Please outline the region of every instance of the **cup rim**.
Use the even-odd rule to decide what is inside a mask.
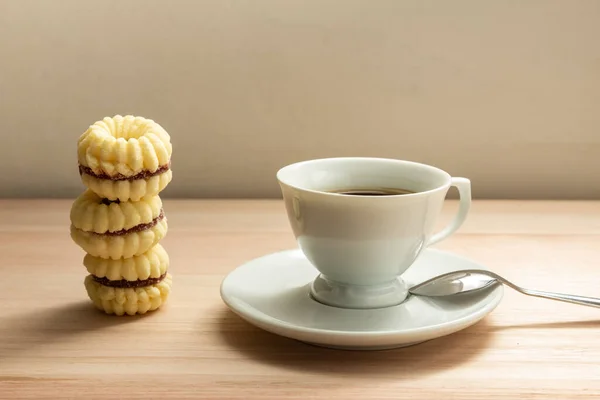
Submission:
[[[393,199],[402,198],[407,199],[421,196],[425,196],[450,187],[452,179],[450,174],[440,168],[427,164],[408,160],[377,157],[324,157],[326,158],[309,159],[289,164],[279,169],[275,175],[280,184],[305,192],[328,196],[339,197],[356,200],[363,199],[370,199],[377,198],[382,200],[387,199]],[[339,193],[310,189],[293,184],[281,177],[286,170],[302,165],[326,160],[360,160],[364,161],[368,160],[389,161],[399,163],[412,165],[426,168],[446,176],[446,183],[432,189],[408,194],[402,194],[382,196],[372,195],[349,196]]]

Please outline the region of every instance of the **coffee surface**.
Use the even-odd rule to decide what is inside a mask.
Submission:
[[[327,192],[346,195],[357,196],[387,196],[412,194],[416,192],[410,190],[399,188],[346,188],[344,189],[330,190]]]

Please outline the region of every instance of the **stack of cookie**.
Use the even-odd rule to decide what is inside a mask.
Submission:
[[[79,170],[82,181],[87,188],[73,203],[70,214],[71,226],[71,239],[87,253],[82,262],[90,274],[84,279],[87,293],[97,308],[109,314],[124,315],[142,314],[160,307],[166,300],[171,290],[172,278],[168,271],[169,257],[159,242],[167,233],[167,222],[159,195],[172,179],[170,164],[172,147],[168,133],[156,122],[141,117],[117,116],[93,123],[80,137],[78,143],[78,154]]]

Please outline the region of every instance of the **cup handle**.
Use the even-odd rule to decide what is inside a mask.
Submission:
[[[428,242],[428,246],[436,243],[446,238],[459,229],[465,220],[470,209],[471,203],[471,188],[470,179],[458,177],[453,177],[450,184],[458,189],[460,200],[458,212],[450,223],[441,231],[433,235]]]

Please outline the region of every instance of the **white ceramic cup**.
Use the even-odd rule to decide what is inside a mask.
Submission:
[[[279,170],[277,174],[291,227],[301,250],[320,273],[311,285],[311,294],[317,301],[332,306],[347,308],[379,308],[400,304],[407,298],[407,288],[401,276],[413,263],[424,248],[449,236],[459,228],[466,218],[471,205],[471,188],[469,179],[451,177],[447,172],[432,166],[408,161],[378,158],[349,157],[310,160],[289,165]],[[433,235],[433,229],[450,186],[456,186],[460,195],[460,206],[457,214],[446,228]],[[377,189],[400,188],[415,192],[410,194],[379,196],[361,196],[338,194],[331,191],[354,189]]]

